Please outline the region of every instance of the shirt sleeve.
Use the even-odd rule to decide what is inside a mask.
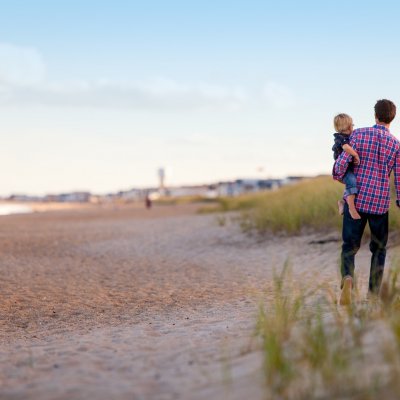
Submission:
[[[398,150],[396,154],[395,162],[394,167],[394,177],[396,193],[397,203],[399,206],[400,198],[400,150]]]
[[[334,178],[341,181],[343,178],[347,170],[349,164],[352,160],[352,156],[347,153],[344,150],[339,156],[336,161],[334,167]],[[350,140],[350,145],[356,152],[357,150],[357,140],[356,135],[351,135]],[[400,173],[400,168],[399,170]],[[400,163],[399,166],[400,167]]]

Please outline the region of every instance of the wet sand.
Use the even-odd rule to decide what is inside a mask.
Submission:
[[[337,291],[339,249],[338,234],[306,235],[292,238],[272,237],[261,240],[243,235],[237,225],[228,220],[226,226],[218,226],[216,215],[200,215],[196,213],[198,205],[158,206],[149,211],[141,207],[101,208],[97,207],[0,217],[0,270],[2,278],[0,296],[0,399],[208,399],[263,399],[262,360],[252,341],[258,302],[271,296],[271,281],[274,270],[279,270],[288,259],[295,278],[311,282],[326,281]],[[365,291],[368,271],[368,248],[364,246],[357,257],[360,287]],[[322,244],[315,243],[321,239],[334,239]]]

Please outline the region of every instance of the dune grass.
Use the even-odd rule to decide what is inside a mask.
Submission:
[[[197,195],[186,195],[188,196],[171,197],[167,197],[169,196],[162,197],[156,200],[154,200],[154,204],[161,205],[168,205],[166,206],[175,205],[189,204],[198,203],[215,203],[218,201],[214,198],[208,198],[203,196]]]
[[[308,229],[322,231],[337,229],[341,226],[342,220],[338,213],[337,201],[342,197],[344,186],[327,175],[306,180],[274,191],[243,195],[235,198],[220,198],[217,207],[205,209],[202,211],[241,211],[240,223],[244,231],[255,231],[262,234],[268,232],[285,232],[291,234],[297,234]],[[391,229],[398,229],[400,225],[400,212],[392,202],[390,219]]]
[[[398,266],[388,274],[388,278],[383,284],[381,297],[373,298],[366,301],[356,297],[352,305],[347,307],[338,306],[328,286],[322,285],[311,291],[290,279],[286,269],[280,274],[275,276],[272,300],[268,303],[260,305],[255,334],[259,341],[264,361],[263,369],[266,387],[266,398],[275,399],[370,399],[381,397],[387,399],[398,399],[397,395],[400,391],[400,382],[398,378],[400,373],[400,289],[398,285]]]

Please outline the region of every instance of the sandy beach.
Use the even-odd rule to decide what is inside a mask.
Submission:
[[[149,211],[139,207],[122,207],[118,209],[103,209],[95,207],[0,217],[1,292],[0,311],[0,399],[210,399],[263,399],[262,359],[252,337],[256,320],[257,304],[271,296],[271,281],[274,270],[279,270],[288,259],[295,278],[304,281],[327,281],[336,292],[338,288],[339,233],[335,232],[315,235],[261,238],[245,236],[229,216],[221,227],[215,214],[201,215],[197,213],[198,205],[158,206]],[[357,259],[360,288],[366,291],[369,259],[368,247],[363,246]]]

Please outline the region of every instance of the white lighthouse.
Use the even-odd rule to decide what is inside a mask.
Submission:
[[[158,170],[159,186],[159,192],[160,196],[164,196],[166,192],[165,189],[165,169],[164,167],[160,167]]]

